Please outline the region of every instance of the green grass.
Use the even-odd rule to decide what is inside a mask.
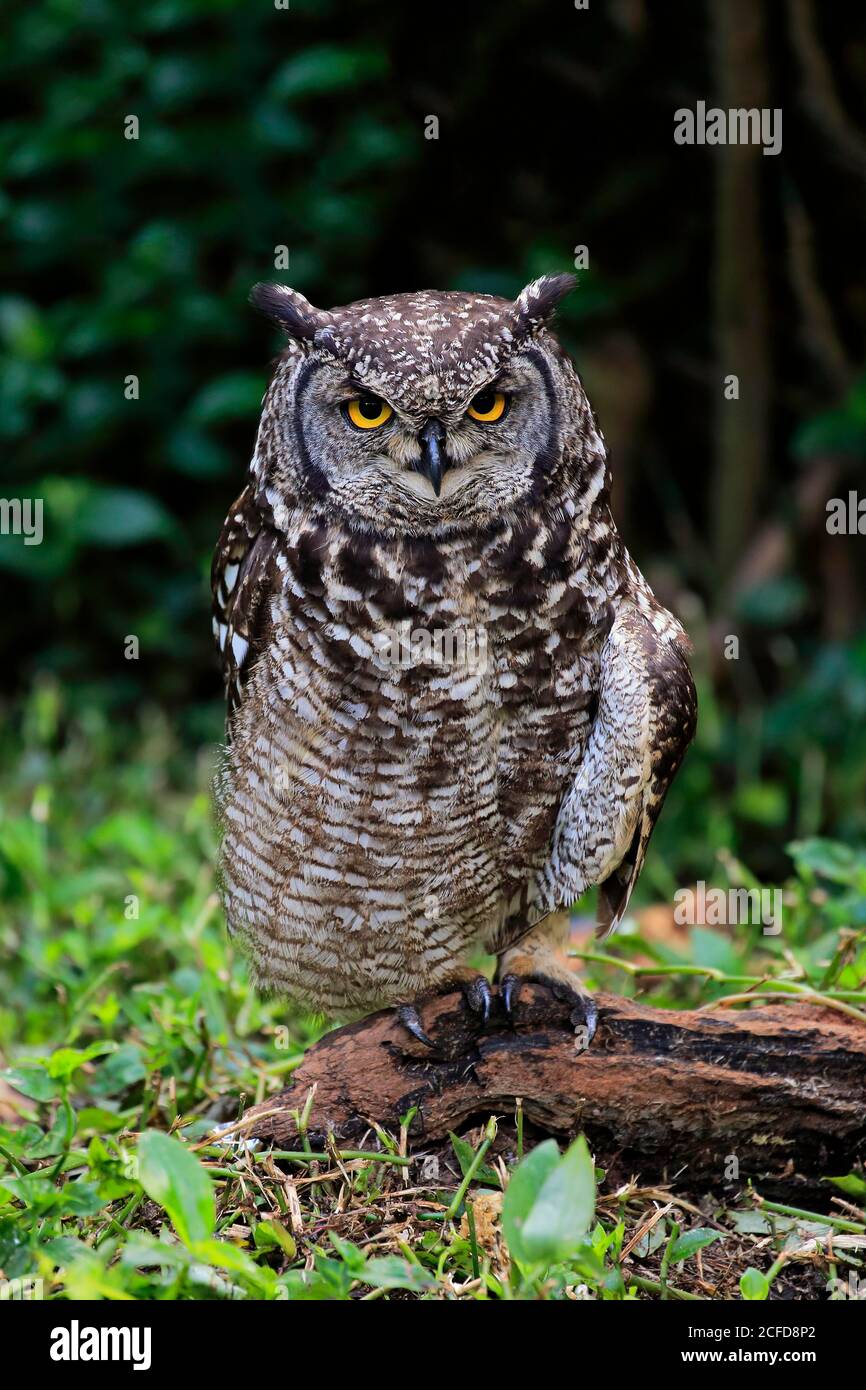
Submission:
[[[829,1215],[770,1207],[746,1193],[732,1211],[707,1194],[672,1194],[634,1182],[612,1186],[579,1139],[561,1156],[553,1142],[525,1136],[521,1114],[496,1117],[442,1146],[408,1151],[408,1116],[397,1133],[371,1132],[357,1150],[311,1149],[300,1114],[296,1148],[281,1155],[255,1151],[216,1130],[283,1085],[325,1024],[255,995],[226,933],[214,885],[215,836],[209,791],[219,716],[173,726],[152,710],[134,728],[114,726],[100,713],[69,714],[56,685],[46,682],[5,726],[3,757],[17,772],[5,783],[0,810],[0,888],[3,897],[0,1044],[7,1068],[0,1097],[0,1270],[6,1279],[41,1277],[45,1297],[126,1299],[635,1298],[827,1296],[829,1281],[861,1268],[856,1247],[829,1258],[798,1253],[831,1230],[866,1233],[864,1179],[850,1174]],[[646,988],[659,1005],[695,1005],[730,994],[814,991],[836,1008],[866,1012],[866,857],[842,845],[812,838],[793,848],[796,873],[785,887],[785,926],[780,937],[761,936],[752,928],[686,930],[671,945],[632,925],[605,951],[584,951],[588,983],[629,993]],[[742,863],[728,856],[713,875],[719,884],[752,882]],[[212,727],[214,743],[186,746],[181,730]]]

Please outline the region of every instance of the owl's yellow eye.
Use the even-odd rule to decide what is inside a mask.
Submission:
[[[467,413],[473,419],[485,423],[492,423],[501,419],[505,412],[507,404],[507,398],[504,393],[488,388],[478,393],[469,405]]]
[[[345,408],[347,417],[354,426],[360,429],[368,430],[377,428],[383,425],[393,414],[392,408],[383,400],[377,396],[365,395],[347,402]]]

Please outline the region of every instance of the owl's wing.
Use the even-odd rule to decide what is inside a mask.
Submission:
[[[646,611],[629,601],[620,608],[602,651],[598,709],[572,782],[561,801],[554,828],[550,853],[544,866],[526,885],[520,902],[512,902],[495,947],[498,952],[511,946],[550,913],[568,907],[589,887],[598,885],[598,932],[607,935],[620,923],[643,864],[648,844],[666,794],[692,738],[696,724],[696,694],[686,658],[688,642],[681,628],[663,608]]]
[[[214,633],[219,651],[227,699],[229,720],[240,699],[246,679],[265,646],[270,622],[270,599],[279,578],[275,560],[279,539],[267,506],[263,505],[252,484],[248,484],[232,506],[224,523],[212,562],[211,581]]]
[[[689,646],[684,634],[660,640],[649,620],[642,616],[631,624],[637,667],[642,667],[646,684],[648,721],[644,760],[645,775],[641,779],[633,832],[625,852],[608,876],[600,881],[597,905],[597,934],[606,937],[616,929],[624,914],[643,865],[649,841],[668,791],[695,733],[697,718],[697,696],[686,656]]]

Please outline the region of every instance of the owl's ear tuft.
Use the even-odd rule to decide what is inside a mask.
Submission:
[[[262,282],[255,285],[250,294],[250,303],[275,322],[293,339],[312,340],[318,332],[330,323],[330,315],[316,308],[300,293],[286,286]]]
[[[575,287],[577,283],[576,277],[568,272],[555,275],[545,275],[532,282],[523,289],[514,302],[513,308],[518,331],[527,332],[547,322],[561,302]]]

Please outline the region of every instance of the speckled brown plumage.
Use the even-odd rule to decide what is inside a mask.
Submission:
[[[654,599],[611,520],[605,448],[577,375],[546,324],[570,277],[537,281],[512,303],[488,296],[429,292],[385,297],[322,313],[282,286],[260,287],[255,299],[290,335],[265,399],[249,482],[229,513],[213,563],[215,624],[230,705],[230,739],[220,779],[223,886],[229,925],[247,947],[258,983],[340,1016],[403,1001],[453,980],[473,945],[500,952],[506,968],[557,976],[546,928],[589,884],[601,883],[600,919],[612,928],[624,911],[668,786],[694,730],[695,705],[682,628]],[[449,467],[437,497],[422,468],[421,431],[430,419],[440,422]],[[360,394],[384,401],[393,411],[383,429],[357,431],[346,420],[345,401]],[[480,425],[466,411],[490,385],[509,402],[501,423]],[[428,646],[395,645],[395,633],[447,634],[447,660]]]

